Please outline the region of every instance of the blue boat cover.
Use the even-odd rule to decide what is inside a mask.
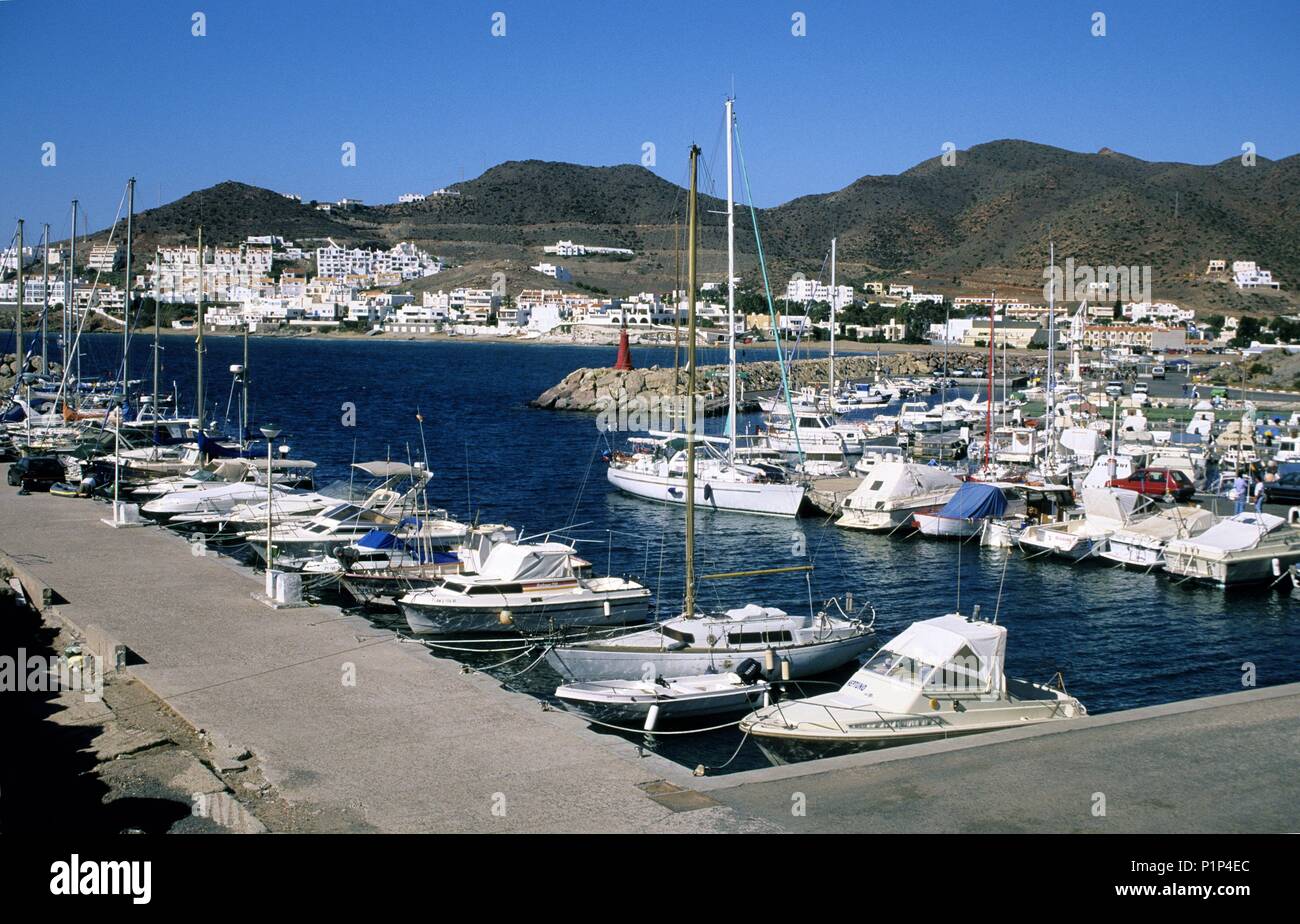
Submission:
[[[1001,516],[1006,510],[1006,498],[997,486],[980,482],[964,482],[953,497],[939,512],[939,517],[958,519],[976,519]]]
[[[400,545],[400,540],[390,532],[380,529],[374,529],[359,539],[356,544],[362,548],[380,550],[390,549]]]

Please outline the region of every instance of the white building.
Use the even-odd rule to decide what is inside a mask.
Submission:
[[[833,293],[837,295],[836,305],[841,306],[847,306],[853,303],[853,290],[851,286],[838,285],[833,292],[830,286],[815,280],[796,277],[791,279],[787,285],[785,297],[788,301],[801,302],[831,302]]]
[[[634,255],[634,250],[624,248],[579,244],[569,241],[560,241],[556,244],[544,247],[544,253],[561,256],[610,255]]]
[[[0,272],[16,272],[18,265],[16,247],[9,247],[0,252]],[[33,247],[24,246],[22,250],[22,264],[24,268],[38,261]]]
[[[399,204],[405,204],[423,201],[425,201],[427,197],[423,194],[415,193],[407,193],[399,195],[398,200]]]
[[[572,281],[572,273],[564,267],[550,263],[544,262],[530,267],[534,271],[538,272],[562,282]]]
[[[1162,322],[1168,324],[1184,324],[1195,319],[1195,311],[1191,309],[1185,309],[1173,303],[1165,302],[1136,302],[1123,305],[1123,315],[1132,322],[1139,322],[1145,320]]]

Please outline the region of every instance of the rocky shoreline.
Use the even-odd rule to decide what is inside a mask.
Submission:
[[[612,402],[622,402],[643,398],[671,398],[679,393],[686,377],[684,369],[678,372],[657,366],[627,371],[604,368],[582,368],[575,370],[528,404],[535,408],[599,413]],[[935,374],[943,368],[944,356],[939,351],[890,353],[879,356],[860,355],[836,356],[836,376],[841,381],[870,381],[878,373],[883,376],[925,376]],[[738,364],[744,393],[769,392],[779,387],[781,380],[779,365],[775,360]],[[826,382],[829,374],[828,358],[817,358],[793,362],[791,376],[794,387]],[[702,394],[709,398],[725,397],[727,386],[727,365],[702,366],[697,380]],[[949,352],[948,369],[978,367],[987,363],[987,354],[980,351]],[[1042,364],[1036,356],[1011,357],[1007,368],[1012,375],[1024,375]]]

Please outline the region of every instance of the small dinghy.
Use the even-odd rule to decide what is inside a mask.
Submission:
[[[762,678],[760,665],[753,659],[744,659],[733,672],[670,678],[657,677],[650,680],[610,680],[566,684],[557,688],[555,696],[579,712],[598,721],[614,723],[637,722],[647,731],[653,731],[661,720],[745,712],[769,705],[771,684]]]

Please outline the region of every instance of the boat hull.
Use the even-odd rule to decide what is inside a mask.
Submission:
[[[803,505],[806,489],[800,484],[727,482],[696,479],[695,503],[698,508],[784,517],[796,517]],[[685,505],[685,479],[680,477],[667,477],[632,471],[612,466],[608,469],[607,480],[624,493],[650,500]]]
[[[731,671],[747,658],[762,659],[766,650],[763,646],[744,649],[688,649],[673,651],[657,649],[619,649],[613,646],[594,648],[555,646],[546,652],[547,663],[561,676],[574,681],[616,680],[653,674],[659,676],[690,676]],[[865,632],[832,641],[772,648],[775,658],[789,663],[789,675],[792,680],[814,677],[839,668],[861,655],[878,642],[873,633]]]
[[[569,602],[560,601],[509,607],[510,619],[504,622],[501,616],[504,607],[500,604],[478,608],[428,605],[398,601],[398,606],[412,631],[422,635],[441,635],[467,633],[548,633],[564,627],[594,628],[642,623],[648,619],[648,592],[616,598],[601,597]],[[604,611],[607,600],[609,604],[609,614]]]

